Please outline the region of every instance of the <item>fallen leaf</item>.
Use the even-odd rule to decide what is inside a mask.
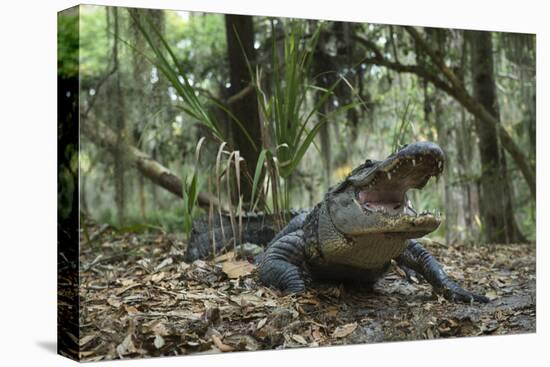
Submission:
[[[256,340],[249,335],[239,334],[234,334],[225,338],[226,342],[238,350],[243,350],[252,351],[257,350],[261,347]]]
[[[311,334],[312,338],[316,341],[320,340],[322,336],[319,330],[320,329],[315,329],[313,330],[312,330]]]
[[[235,303],[239,305],[241,307],[250,307],[248,306],[256,307],[260,307],[268,304],[267,303],[264,299],[263,299],[254,295],[255,294],[246,293],[242,293],[239,295],[230,296],[230,300]]]
[[[151,327],[151,331],[156,335],[163,336],[165,336],[169,334],[168,330],[164,323],[161,322],[157,322],[154,326]]]
[[[124,305],[124,307],[126,311],[129,315],[134,315],[138,313],[139,313],[139,311],[136,307],[132,306]]]
[[[151,259],[147,258],[143,258],[139,260],[138,259],[137,264],[138,264],[142,266],[143,268],[148,269],[149,269],[150,263],[151,263]]]
[[[333,318],[337,316],[338,312],[338,308],[334,306],[330,306],[325,312],[325,316],[331,318]]]
[[[160,272],[155,274],[151,277],[151,281],[154,283],[156,283],[162,280],[166,275],[166,273],[164,272]]]
[[[89,358],[81,358],[81,361],[79,362],[97,362],[102,360],[106,357],[102,355],[99,356],[97,356]],[[96,353],[96,351],[93,351],[93,353]],[[82,354],[81,355],[81,357],[84,357]]]
[[[320,305],[320,303],[319,299],[315,298],[312,298],[310,295],[309,297],[302,299],[299,300],[299,303],[303,304],[307,304],[316,305],[316,306]]]
[[[266,317],[262,319],[258,322],[256,329],[258,330],[262,328],[266,323],[267,322],[267,318]]]
[[[398,266],[394,260],[392,260],[392,264],[394,269],[399,276],[403,278],[406,278],[406,274],[404,270],[402,270],[402,268]]]
[[[162,348],[165,344],[165,342],[161,335],[156,335],[154,340],[154,344],[157,349],[158,349]]]
[[[125,338],[122,343],[119,344],[116,348],[116,350],[120,358],[125,355],[131,353],[135,353],[137,350],[133,342],[131,333],[130,335],[129,333]]]
[[[142,286],[140,285],[142,284],[136,283],[129,285],[119,289],[119,290],[116,291],[116,295],[119,296],[131,289]]]
[[[243,260],[230,260],[222,263],[222,270],[229,278],[234,279],[244,276],[249,275],[255,268],[255,266],[247,261]]]
[[[202,260],[198,259],[200,260],[195,260],[192,264],[194,267],[199,268],[207,268],[208,266],[206,262]]]
[[[219,322],[220,320],[220,311],[218,307],[208,307],[205,311],[201,317],[201,319],[210,324]]]
[[[216,335],[215,334],[211,336],[211,338],[215,346],[222,352],[229,352],[234,351],[234,348],[231,346],[223,343],[221,339]]]
[[[333,333],[332,336],[338,338],[342,338],[347,336],[354,332],[357,327],[357,322],[353,322],[355,323],[352,323],[337,327]]]
[[[407,320],[404,320],[400,321],[393,326],[397,328],[404,327],[408,327],[410,326],[410,322]]]
[[[296,334],[294,334],[293,336],[292,334],[292,339],[300,344],[305,345],[307,345],[308,344],[304,337],[300,335]]]
[[[107,303],[112,306],[116,308],[119,308],[121,305],[121,303],[119,299],[113,296],[112,296],[107,299]]]
[[[155,273],[156,272],[160,270],[160,269],[172,264],[173,263],[173,259],[171,257],[167,257],[169,258],[164,259],[161,263],[154,268]]]
[[[121,285],[126,287],[127,286],[133,285],[135,283],[134,279],[128,278],[122,278],[124,279],[120,279],[119,281]]]
[[[85,336],[80,339],[79,342],[79,346],[81,346],[81,347],[85,345],[95,338],[96,338],[97,335],[95,334],[92,334]]]
[[[220,263],[230,260],[234,259],[235,257],[235,253],[234,251],[230,251],[226,253],[225,253],[214,258],[213,262],[217,264]]]

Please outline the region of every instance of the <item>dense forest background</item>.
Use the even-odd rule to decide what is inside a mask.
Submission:
[[[435,208],[443,213],[446,221],[433,236],[449,243],[460,242],[513,243],[535,241],[536,75],[535,35],[308,20],[86,6],[81,7],[79,36],[60,27],[60,53],[79,52],[80,65],[64,65],[61,75],[80,77],[80,116],[82,136],[80,150],[80,201],[82,213],[123,230],[157,230],[188,233],[192,218],[224,209],[236,213],[246,210],[283,211],[287,208],[312,207],[321,199],[328,187],[340,181],[352,168],[367,159],[382,159],[403,144],[424,140],[436,141],[448,155],[445,173],[438,182],[430,182],[424,190],[413,193],[411,200],[418,210]]]

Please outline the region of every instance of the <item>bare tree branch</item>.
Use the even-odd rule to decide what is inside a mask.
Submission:
[[[354,34],[352,37],[353,40],[359,43],[374,53],[376,58],[379,59],[383,59],[383,56],[376,44],[370,40],[359,36]]]
[[[404,28],[411,36],[417,45],[429,56],[432,61],[449,81],[454,88],[461,89],[465,90],[463,84],[450,68],[448,68],[444,62],[436,53],[425,41],[419,33],[414,27],[408,26]]]
[[[115,133],[106,125],[95,121],[93,128],[87,119],[81,117],[81,130],[85,136],[95,144],[106,149],[113,150],[117,144],[127,157],[131,164],[133,164],[144,176],[173,194],[181,198],[183,197],[183,184],[179,177],[148,155],[135,147],[123,142],[118,142]],[[211,204],[216,207],[221,205],[218,200],[205,192],[200,192],[198,196],[199,206],[207,207]],[[222,210],[227,211],[227,209],[222,206]]]

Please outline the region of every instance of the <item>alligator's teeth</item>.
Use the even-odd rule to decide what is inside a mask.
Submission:
[[[391,174],[392,173],[388,172],[387,173],[388,180],[391,180]]]
[[[414,159],[412,159],[412,162],[413,166],[416,166],[416,160]]]

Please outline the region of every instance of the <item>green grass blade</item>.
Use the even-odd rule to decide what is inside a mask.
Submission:
[[[254,203],[255,194],[257,189],[258,183],[266,157],[266,155],[268,151],[267,149],[263,149],[260,153],[258,159],[255,169],[255,170],[252,189],[251,196],[251,202]]]
[[[325,123],[326,119],[323,119],[315,124],[312,130],[309,131],[304,139],[304,140],[298,149],[291,162],[287,169],[285,169],[285,174],[283,174],[283,177],[288,177],[294,171],[301,160],[305,154],[307,150],[313,141],[323,123]]]

